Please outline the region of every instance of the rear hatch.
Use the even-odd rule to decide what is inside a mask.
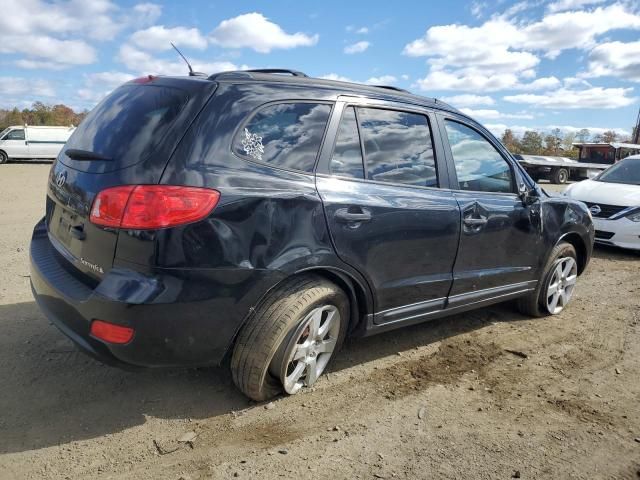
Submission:
[[[67,260],[63,264],[90,280],[99,281],[112,267],[118,236],[118,229],[98,227],[89,221],[93,200],[102,189],[118,185],[157,184],[172,153],[187,129],[215,88],[215,83],[204,80],[152,77],[145,77],[119,87],[91,111],[72,135],[52,167],[48,184],[46,220],[49,237],[59,254]]]

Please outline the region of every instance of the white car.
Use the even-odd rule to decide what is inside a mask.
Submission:
[[[75,129],[73,126],[68,127],[60,126],[36,126],[18,125],[8,127],[0,133],[0,164],[5,163],[11,159],[55,159]]]
[[[593,179],[582,181],[571,185],[562,193],[571,198],[579,200],[587,204],[592,214],[595,228],[595,242],[629,249],[640,250],[640,155],[634,155],[622,160],[604,171]]]

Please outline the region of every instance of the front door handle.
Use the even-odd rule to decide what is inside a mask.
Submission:
[[[343,208],[336,211],[334,215],[335,219],[339,221],[347,223],[362,222],[367,222],[371,220],[372,216],[371,212],[365,209],[359,209],[359,212],[350,211],[346,208]]]

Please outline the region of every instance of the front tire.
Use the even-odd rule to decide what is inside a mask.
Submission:
[[[526,296],[518,299],[517,305],[519,310],[526,315],[536,317],[559,314],[567,306],[574,292],[577,278],[577,257],[575,249],[572,245],[566,242],[560,242],[552,251],[536,289]]]
[[[253,400],[264,401],[281,393],[296,394],[303,388],[313,385],[326,368],[333,355],[343,343],[349,319],[349,301],[343,291],[324,278],[312,274],[290,278],[270,292],[241,330],[232,354],[231,369],[234,382],[243,393]]]
[[[4,151],[0,151],[0,164],[3,164],[8,162],[8,156]]]

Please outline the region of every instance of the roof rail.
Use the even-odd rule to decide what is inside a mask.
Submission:
[[[295,70],[288,69],[272,68],[267,69],[254,69],[244,70],[247,72],[259,73],[276,74],[289,74],[296,77],[309,77],[305,73]]]
[[[409,91],[398,87],[387,85],[372,85],[372,86],[391,90],[406,93],[410,93]]]
[[[225,78],[252,78],[251,74],[245,71],[224,71],[222,72],[214,73],[207,78],[210,80],[215,80]]]
[[[252,69],[248,70],[226,71],[215,73],[207,77],[211,80],[214,80],[224,78],[253,78],[252,73],[281,74],[289,74],[295,77],[300,77],[307,78],[308,76],[301,72],[295,70],[285,69],[277,69]]]

